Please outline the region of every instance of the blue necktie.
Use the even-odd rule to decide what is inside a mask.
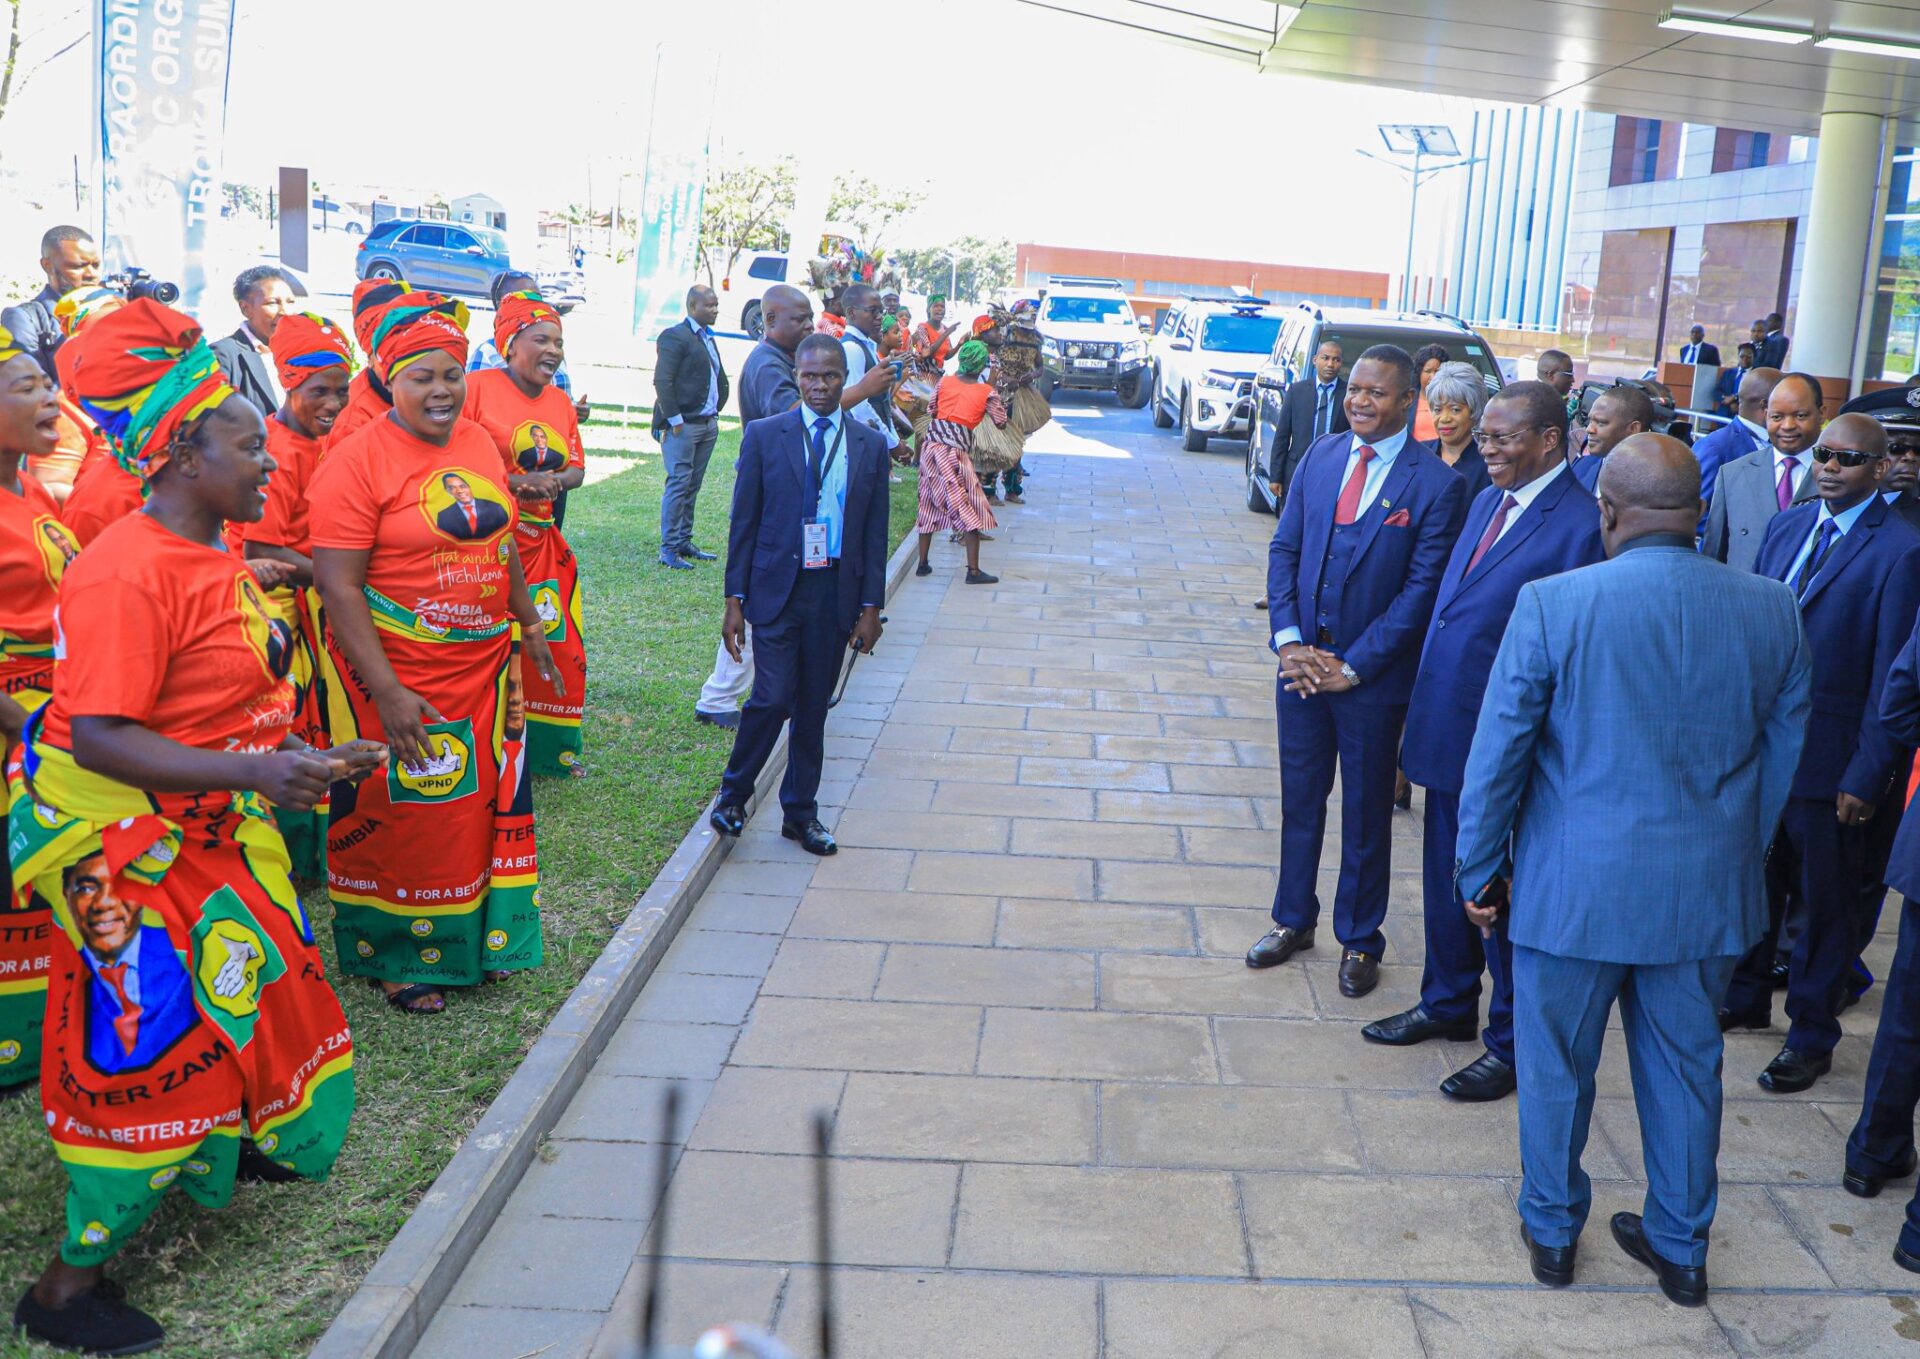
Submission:
[[[1810,584],[1823,564],[1827,554],[1838,535],[1837,525],[1831,518],[1820,524],[1812,547],[1794,581],[1792,587],[1797,599],[1803,598]]]
[[[809,465],[809,479],[810,493],[806,509],[809,518],[816,514],[822,488],[821,484],[826,454],[826,435],[832,423],[828,417],[819,417],[813,423],[810,440],[811,454]]]

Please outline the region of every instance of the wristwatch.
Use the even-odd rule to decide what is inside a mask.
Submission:
[[[1342,661],[1340,669],[1341,673],[1351,686],[1357,687],[1361,682],[1360,677],[1348,662]]]

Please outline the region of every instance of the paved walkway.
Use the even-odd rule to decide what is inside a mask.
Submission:
[[[777,806],[757,816],[433,1325],[420,1356],[586,1355],[615,1306],[651,1214],[658,1101],[669,1078],[691,1098],[675,1175],[668,1281],[671,1340],[729,1318],[775,1327],[805,1349],[814,1323],[808,1115],[835,1111],[841,1359],[1155,1359],[1230,1356],[1920,1353],[1920,1311],[1889,1255],[1907,1193],[1860,1202],[1837,1187],[1843,1138],[1856,1110],[1868,1042],[1850,1036],[1811,1098],[1767,1097],[1752,1083],[1778,1036],[1733,1039],[1710,1309],[1671,1307],[1609,1241],[1605,1220],[1644,1193],[1633,1101],[1618,1043],[1609,1045],[1588,1159],[1597,1197],[1574,1291],[1534,1288],[1517,1235],[1515,1104],[1456,1107],[1433,1088],[1477,1043],[1388,1050],[1362,1044],[1357,1023],[1411,1003],[1420,975],[1419,812],[1399,817],[1389,949],[1378,992],[1358,1003],[1339,996],[1331,939],[1306,964],[1250,973],[1239,954],[1266,927],[1278,818],[1270,661],[1257,611],[1271,520],[1246,512],[1236,454],[1186,454],[1132,410],[1069,404],[1038,442],[1028,507],[1008,509],[985,563],[1004,577],[992,590],[961,585],[955,547],[937,546],[938,575],[905,583],[880,651],[860,664],[830,727],[825,803],[843,852],[817,864],[778,838]],[[1847,1024],[1866,1033],[1879,992]]]

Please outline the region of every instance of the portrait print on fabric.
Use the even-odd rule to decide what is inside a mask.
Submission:
[[[421,509],[429,524],[444,537],[463,542],[489,540],[507,528],[511,521],[508,499],[504,490],[491,480],[467,467],[444,468],[423,481],[421,487]]]

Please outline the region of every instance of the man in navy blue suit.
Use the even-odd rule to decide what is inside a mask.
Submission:
[[[1268,595],[1280,668],[1276,686],[1282,794],[1282,849],[1271,931],[1254,944],[1245,958],[1251,968],[1271,967],[1312,946],[1320,907],[1316,887],[1329,798],[1337,767],[1343,792],[1340,876],[1334,906],[1334,929],[1343,946],[1339,988],[1353,998],[1376,986],[1387,904],[1398,741],[1427,623],[1464,511],[1464,485],[1456,473],[1408,433],[1416,377],[1410,355],[1394,345],[1377,345],[1364,352],[1349,373],[1345,407],[1351,432],[1328,434],[1311,444],[1289,491],[1270,547]]]
[[[1425,959],[1420,1001],[1408,1010],[1364,1027],[1364,1039],[1401,1047],[1441,1036],[1464,1042],[1477,1034],[1482,968],[1493,982],[1482,1056],[1441,1083],[1442,1093],[1465,1102],[1499,1099],[1515,1090],[1510,943],[1502,929],[1486,940],[1465,916],[1454,882],[1459,799],[1467,759],[1487,680],[1519,591],[1526,583],[1603,560],[1598,506],[1565,461],[1567,418],[1564,401],[1545,383],[1519,381],[1488,401],[1477,437],[1492,483],[1473,502],[1446,569],[1414,683],[1401,750],[1401,765],[1410,780],[1426,789],[1423,863]]]
[[[68,910],[82,937],[84,958],[90,975],[87,989],[85,1042],[88,1061],[99,1072],[113,1074],[144,1069],[162,1057],[198,1020],[190,981],[163,928],[143,928],[140,906],[117,896],[105,856],[97,852],[81,858],[65,872],[62,883]]]
[[[1885,434],[1870,417],[1850,414],[1827,424],[1812,452],[1818,499],[1780,513],[1770,522],[1754,571],[1789,584],[1799,603],[1813,663],[1814,706],[1790,797],[1767,861],[1772,929],[1737,967],[1721,1017],[1722,1029],[1770,1026],[1773,941],[1790,895],[1800,902],[1805,918],[1790,955],[1786,1007],[1791,1023],[1784,1046],[1757,1079],[1761,1087],[1780,1094],[1804,1091],[1831,1068],[1831,1053],[1842,1035],[1838,1019],[1851,969],[1874,927],[1866,907],[1871,879],[1878,876],[1875,845],[1885,828],[1871,824],[1879,817],[1899,817],[1912,751],[1879,720],[1880,699],[1887,671],[1910,637],[1920,608],[1920,535],[1889,509],[1879,492],[1887,467]]]
[[[782,834],[815,855],[835,854],[837,846],[818,818],[817,794],[822,768],[826,711],[847,647],[870,652],[880,638],[887,542],[889,463],[885,442],[874,430],[842,416],[841,399],[847,369],[840,343],[829,335],[811,335],[801,342],[794,356],[801,407],[749,423],[741,444],[730,526],[723,643],[737,662],[749,623],[754,628],[755,678],[710,822],[721,834],[740,835],[757,777],[790,719],[789,764],[781,787]]]
[[[1920,1103],[1920,817],[1907,816],[1900,827],[1884,878],[1904,896],[1897,948],[1889,973],[1866,1076],[1862,1109],[1846,1146],[1843,1187],[1857,1197],[1875,1198],[1889,1181],[1910,1177],[1920,1165],[1915,1149],[1914,1118]],[[1880,702],[1880,719],[1891,737],[1910,747],[1920,742],[1920,634],[1918,630],[1889,668]],[[1916,1189],[1893,1252],[1894,1262],[1910,1272],[1920,1273],[1920,1189]]]
[[[1591,495],[1595,492],[1604,457],[1626,439],[1636,434],[1654,431],[1656,415],[1652,401],[1643,388],[1630,383],[1622,383],[1599,394],[1591,407],[1586,428],[1586,445],[1583,455],[1573,462],[1572,470],[1576,480]]]
[[[1491,672],[1463,779],[1456,879],[1471,920],[1492,928],[1510,893],[1522,1185],[1517,1204],[1535,1278],[1555,1288],[1570,1283],[1593,1192],[1580,1160],[1590,1129],[1597,1070],[1615,1003],[1619,1005],[1648,1181],[1641,1213],[1616,1213],[1611,1234],[1624,1252],[1653,1271],[1669,1300],[1694,1307],[1706,1302],[1708,1240],[1716,1205],[1724,1042],[1714,1016],[1737,957],[1761,936],[1767,913],[1762,857],[1799,757],[1810,705],[1808,649],[1787,587],[1728,567],[1693,550],[1699,503],[1698,468],[1685,445],[1665,435],[1631,438],[1606,459],[1598,496],[1608,562],[1523,585]],[[1678,696],[1712,694],[1712,721]]]

